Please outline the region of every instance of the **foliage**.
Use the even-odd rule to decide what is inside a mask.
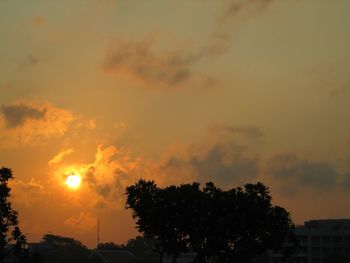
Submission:
[[[150,239],[139,236],[136,237],[131,239],[130,239],[124,247],[124,249],[128,250],[138,257],[144,257],[152,253],[153,250],[155,246],[155,241]]]
[[[26,242],[26,237],[22,234],[18,225],[19,224],[18,217],[18,213],[12,208],[11,203],[7,200],[10,196],[11,189],[8,185],[8,181],[13,178],[12,170],[8,168],[2,167],[0,170],[0,261],[1,263],[6,255],[6,246],[10,243],[14,243],[15,254],[19,254],[22,250]]]
[[[125,250],[129,251],[137,257],[128,261],[130,262],[128,263],[141,263],[155,262],[155,258],[156,258],[153,252],[153,249],[155,245],[155,240],[148,239],[140,236],[136,237],[128,240],[129,241],[125,244],[116,244],[112,242],[102,243],[97,246],[98,250]]]
[[[289,213],[282,207],[272,205],[270,195],[267,187],[260,183],[254,184],[247,184],[242,188],[233,188],[225,191],[208,182],[202,190],[198,183],[186,184],[178,186],[171,186],[161,189],[152,181],[141,180],[133,185],[126,188],[127,197],[126,208],[132,209],[138,230],[146,237],[158,240],[157,248],[162,260],[163,253],[172,254],[174,263],[181,252],[192,251],[196,253],[195,262],[207,262],[211,261],[222,262],[249,262],[254,258],[269,249],[278,250],[292,232],[293,226]]]
[[[40,242],[43,247],[47,248],[40,251],[48,262],[68,262],[66,263],[73,262],[86,262],[90,253],[87,247],[85,246],[79,241],[69,237],[64,237],[57,235],[49,234],[45,234]]]
[[[108,242],[104,243],[100,243],[97,245],[97,249],[100,250],[120,250],[124,249],[124,245],[119,245],[112,242]]]

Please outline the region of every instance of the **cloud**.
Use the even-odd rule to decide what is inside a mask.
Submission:
[[[61,163],[62,159],[66,156],[74,152],[74,150],[72,148],[68,148],[70,149],[63,150],[57,154],[50,160],[49,160],[48,164],[51,166],[54,165]]]
[[[253,126],[237,126],[216,124],[208,126],[209,136],[194,144],[185,145],[175,148],[170,152],[165,154],[159,163],[153,165],[154,169],[153,174],[158,174],[157,179],[160,180],[162,185],[172,183],[176,184],[186,182],[198,181],[202,183],[209,181],[213,181],[222,186],[226,187],[253,181],[257,180],[259,173],[259,159],[257,154],[252,151],[255,145],[261,142],[264,136],[263,132],[260,128]]]
[[[155,50],[155,38],[150,36],[140,41],[125,41],[121,39],[114,39],[106,51],[104,62],[104,69],[121,75],[125,75],[133,80],[154,88],[159,87],[173,87],[191,79],[192,75],[191,65],[194,61],[193,57],[186,55],[184,51],[180,49],[160,52]]]
[[[28,144],[41,144],[46,140],[50,138],[63,136],[68,129],[70,124],[74,122],[77,118],[71,111],[64,109],[55,107],[47,102],[42,104],[36,103],[23,102],[19,103],[15,103],[10,105],[4,105],[1,107],[0,122],[0,146],[5,147],[11,147]]]
[[[232,32],[232,24],[234,19],[237,16],[256,14],[267,8],[267,7],[273,0],[223,0],[218,3],[222,5],[222,10],[217,20],[214,31],[210,33],[209,43],[195,47],[190,47],[174,48],[166,50],[157,49],[156,42],[156,38],[152,35],[140,40],[131,40],[127,41],[120,38],[112,39],[108,47],[105,52],[103,67],[105,71],[115,73],[121,76],[127,76],[130,80],[135,81],[151,88],[166,88],[179,86],[190,81],[195,81],[195,84],[202,86],[217,84],[217,81],[211,77],[195,74],[194,65],[199,61],[220,54],[228,49],[229,44]]]
[[[223,8],[224,6],[222,13],[219,18],[219,22],[225,23],[229,21],[231,19],[233,19],[242,14],[251,15],[257,14],[265,10],[273,1],[274,0],[224,0],[223,3]]]
[[[344,87],[336,88],[330,91],[330,95],[331,99],[334,99],[339,97],[343,97],[347,95],[348,92],[349,94],[350,88],[349,86],[342,86]]]
[[[34,26],[38,26],[38,27],[42,26],[46,24],[46,18],[42,16],[34,16],[32,19],[32,23]]]
[[[69,164],[65,163],[59,163],[54,167],[53,176],[54,182],[51,183],[54,185],[60,185],[65,189],[64,182],[67,176],[73,173],[82,175],[82,185],[79,191],[83,191],[82,198],[87,197],[89,205],[104,206],[108,206],[113,208],[118,207],[122,207],[124,203],[123,195],[126,187],[140,179],[139,173],[141,170],[142,160],[138,158],[131,158],[129,152],[125,149],[112,146],[105,147],[99,146],[96,151],[95,157],[92,163]],[[60,156],[61,152],[55,156]],[[94,203],[90,201],[94,199]]]
[[[3,115],[7,125],[10,128],[14,128],[22,125],[28,120],[32,119],[37,120],[44,119],[46,114],[46,109],[44,108],[40,109],[32,105],[18,104],[16,105],[10,105],[6,106],[6,105],[1,107],[1,112]]]
[[[96,128],[96,119],[89,119],[91,120],[87,120],[85,124],[85,127],[90,130],[92,130]]]
[[[237,136],[241,139],[245,139],[255,143],[262,142],[265,136],[264,132],[263,131],[260,127],[254,126],[237,126],[218,124],[211,124],[213,125],[209,125],[208,129],[214,133],[218,133],[221,137],[224,134],[228,134],[234,137],[238,137]]]
[[[251,157],[246,155],[243,147],[234,143],[217,143],[208,147],[200,145],[192,146],[188,148],[188,152],[183,156],[172,156],[168,158],[160,168],[161,173],[166,174],[168,179],[172,175],[183,179],[180,173],[185,173],[192,174],[194,180],[199,181],[203,183],[209,181],[214,181],[221,185],[226,186],[254,180],[258,174],[258,157]]]
[[[310,161],[306,159],[303,159],[294,154],[281,154],[273,157],[267,164],[267,173],[282,186],[284,192],[289,193],[294,193],[300,189],[304,188],[315,189],[322,189],[324,190],[336,188],[341,180],[341,176],[335,167],[329,163],[323,162]]]
[[[90,230],[96,227],[97,219],[88,213],[82,212],[80,212],[80,214],[72,216],[66,219],[64,222],[65,225],[74,230],[78,233],[82,233]]]
[[[127,150],[111,146],[104,148],[101,145],[97,150],[94,163],[90,164],[85,174],[85,177],[90,186],[101,196],[112,201],[117,201],[125,191],[126,186],[135,182],[138,178],[137,173],[140,166],[140,159],[135,159],[133,160]]]
[[[260,14],[266,10],[274,1],[272,0],[222,0],[217,2],[221,5],[221,10],[216,20],[216,25],[215,23],[214,30],[209,34],[210,39],[208,45],[203,47],[202,50],[203,56],[215,56],[220,55],[228,50],[230,46],[230,42],[233,35],[237,31],[235,27],[243,20],[256,16]]]
[[[28,55],[26,58],[27,62],[26,64],[30,65],[34,65],[38,63],[39,61],[40,60],[36,57],[32,55]]]
[[[19,179],[14,180],[10,182],[10,186],[12,189],[12,197],[15,203],[16,203],[29,207],[36,203],[37,202],[41,199],[42,199],[45,194],[43,184],[38,180],[34,178],[32,178],[28,181],[24,181]]]

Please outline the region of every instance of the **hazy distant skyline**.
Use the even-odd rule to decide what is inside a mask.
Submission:
[[[137,234],[130,213],[124,210],[124,188],[141,177],[155,180],[160,186],[198,181],[202,183],[210,180],[224,188],[260,181],[269,186],[275,203],[286,207],[296,224],[313,218],[350,218],[350,76],[348,72],[350,64],[350,2],[345,0],[330,1],[292,0],[184,0],[178,1],[162,0],[116,0],[34,1],[2,0],[0,4],[0,166],[13,168],[15,179],[12,183],[12,204],[18,212],[23,230],[33,242],[48,232],[73,237],[92,247],[96,240],[96,217],[101,218],[101,242],[123,242]],[[63,183],[70,172],[82,175],[82,186],[73,192]]]

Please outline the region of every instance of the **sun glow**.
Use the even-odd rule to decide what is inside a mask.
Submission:
[[[81,183],[81,179],[80,175],[72,174],[67,177],[65,182],[68,187],[74,189],[78,188],[79,187]]]

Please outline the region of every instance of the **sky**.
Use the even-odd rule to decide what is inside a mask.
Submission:
[[[125,187],[142,178],[153,180],[162,187],[172,184],[212,181],[224,189],[260,181],[268,186],[274,203],[288,209],[295,223],[302,224],[305,220],[327,218],[350,218],[350,48],[350,2],[346,0],[177,0],[76,0],[46,1],[0,0],[0,165],[13,169],[15,179],[11,181],[13,207],[19,212],[20,226],[31,242],[39,241],[43,234],[50,233],[77,238],[90,247],[96,246],[96,221],[100,218],[101,242],[122,243],[137,235],[130,211],[125,210]],[[80,175],[82,180],[79,189],[70,189],[64,182],[70,174]]]

